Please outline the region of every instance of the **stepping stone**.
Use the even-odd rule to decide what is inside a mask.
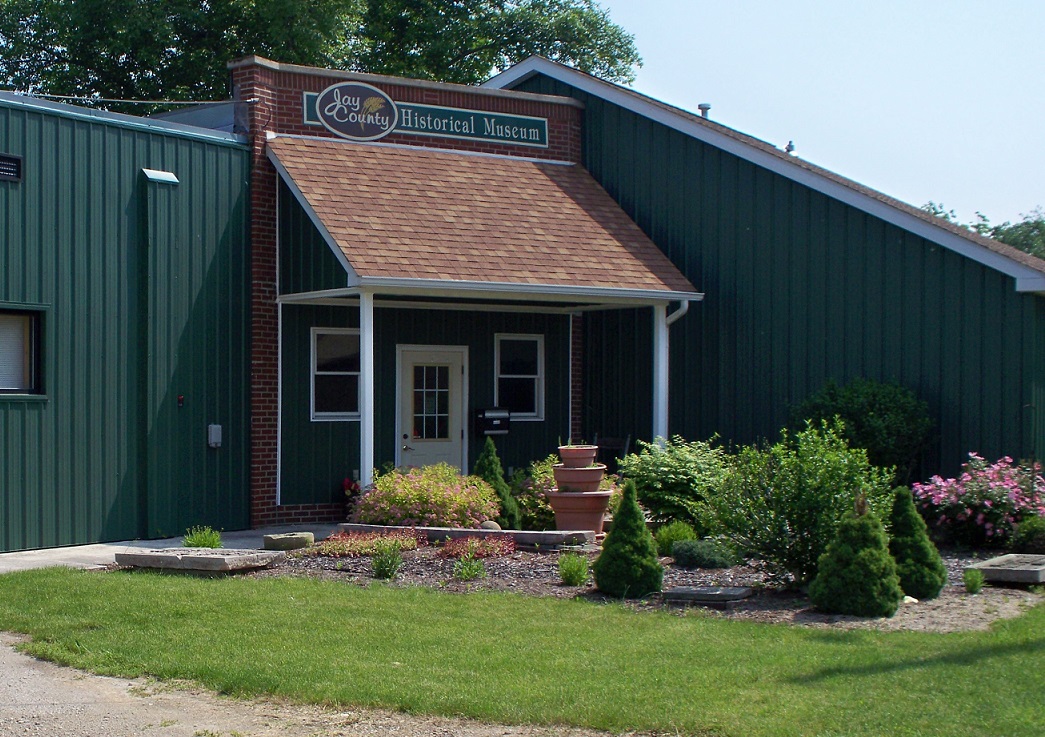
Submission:
[[[293,532],[289,533],[269,534],[263,536],[263,549],[268,550],[284,551],[308,547],[314,544],[314,533],[310,532]]]
[[[285,558],[285,552],[241,549],[171,548],[167,549],[139,550],[115,554],[115,561],[118,565],[142,568],[174,570],[209,574],[234,572],[267,567]]]
[[[975,569],[981,571],[986,581],[1028,584],[1039,584],[1045,582],[1045,555],[1017,554],[1008,554],[967,566],[966,570]]]
[[[693,604],[719,609],[730,609],[739,601],[749,597],[753,594],[753,589],[749,587],[674,587],[663,592],[663,597],[666,602],[671,602]]]

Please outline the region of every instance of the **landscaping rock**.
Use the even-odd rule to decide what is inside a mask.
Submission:
[[[267,567],[284,559],[286,553],[274,551],[198,548],[173,548],[169,549],[140,550],[115,554],[115,561],[117,565],[143,568],[177,570],[202,573],[227,573]]]
[[[754,590],[750,587],[683,587],[670,588],[663,592],[663,597],[666,602],[694,604],[719,609],[730,609],[738,602],[751,596]]]
[[[1031,584],[1039,584],[1045,582],[1045,555],[1015,554],[1008,554],[966,566],[966,570],[976,569],[982,572],[985,580],[989,582]]]
[[[486,530],[502,530],[501,526],[495,521],[491,520],[487,520],[480,524],[480,528]]]
[[[304,548],[313,545],[315,541],[313,532],[292,532],[290,533],[269,534],[263,536],[263,549],[268,550],[284,551]]]

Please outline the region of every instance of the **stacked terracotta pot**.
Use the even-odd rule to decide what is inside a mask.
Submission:
[[[552,466],[556,485],[548,494],[550,504],[555,512],[557,530],[592,530],[597,534],[602,534],[603,522],[612,492],[598,490],[607,469],[604,464],[595,463],[598,447],[593,445],[566,445],[558,448],[562,463]]]

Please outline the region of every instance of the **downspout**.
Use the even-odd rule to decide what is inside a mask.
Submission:
[[[690,300],[680,302],[679,308],[674,312],[667,316],[666,321],[666,325],[669,327],[679,319],[687,314],[689,310]]]

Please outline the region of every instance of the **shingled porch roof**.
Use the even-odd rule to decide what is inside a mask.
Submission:
[[[346,288],[400,288],[474,290],[515,300],[539,294],[586,301],[636,300],[654,302],[698,299],[702,296],[584,168],[574,164],[381,144],[364,144],[325,139],[278,136],[268,142],[268,156],[347,270]]]

